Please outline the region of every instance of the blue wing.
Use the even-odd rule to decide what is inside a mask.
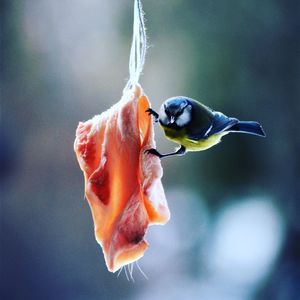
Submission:
[[[238,119],[229,117],[220,112],[214,112],[214,116],[212,122],[211,129],[206,133],[206,137],[223,132],[229,129],[233,126],[239,122]]]
[[[220,133],[230,129],[231,127],[235,125],[239,122],[237,119],[228,117],[222,113],[218,112],[213,112],[213,115],[211,119],[210,123],[207,127],[199,129],[199,131],[195,133],[191,134],[188,134],[188,137],[193,140],[196,140],[205,139],[212,135]]]

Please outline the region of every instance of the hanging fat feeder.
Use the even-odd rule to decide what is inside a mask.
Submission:
[[[133,39],[130,53],[129,68],[130,78],[124,90],[121,100],[106,111],[85,122],[80,122],[76,131],[76,136],[74,148],[80,167],[84,174],[85,186],[85,195],[90,207],[94,223],[96,240],[102,247],[106,264],[109,271],[114,272],[142,257],[149,245],[144,237],[149,225],[158,224],[164,224],[169,220],[170,215],[161,180],[163,171],[158,157],[147,153],[146,149],[155,148],[153,126],[151,118],[146,111],[150,107],[150,103],[138,81],[144,65],[146,50],[146,36],[142,9],[140,0],[135,0],[134,7]]]

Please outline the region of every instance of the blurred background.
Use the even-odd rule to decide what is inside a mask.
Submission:
[[[120,98],[128,76],[128,60],[131,41],[133,0],[2,0],[0,4],[1,18],[1,126],[0,130],[1,192],[1,299],[140,299],[265,300],[300,300],[300,138],[297,121],[300,116],[300,77],[299,0],[230,0],[226,1],[196,0],[143,1],[149,44],[144,73],[140,81],[156,110],[167,97],[184,95],[200,100],[215,109],[237,118],[260,121],[268,135],[266,139],[236,134],[225,137],[222,143],[208,151],[163,160],[164,174],[163,181],[172,216],[168,225],[150,227],[146,237],[151,246],[139,263],[149,279],[145,279],[136,266],[133,272],[135,282],[128,282],[123,271],[119,277],[107,271],[101,250],[94,238],[92,220],[87,202],[83,198],[83,177],[73,151],[73,143],[78,122],[86,120],[108,108]],[[157,145],[162,152],[170,150],[175,146],[164,139],[160,129],[156,126]]]

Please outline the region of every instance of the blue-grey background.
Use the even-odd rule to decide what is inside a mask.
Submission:
[[[165,299],[240,300],[258,299],[295,300],[300,298],[300,139],[298,122],[300,115],[299,0],[230,0],[226,1],[194,0],[143,1],[149,42],[149,47],[141,83],[156,110],[167,97],[184,95],[201,100],[206,104],[231,116],[261,122],[267,134],[267,139],[237,134],[225,137],[221,144],[207,151],[164,160],[164,184],[172,216],[168,225],[150,227],[146,237],[151,246],[140,261],[140,266],[150,279],[145,279],[135,265],[133,274],[136,282],[128,282],[123,271],[118,278],[106,270],[101,250],[95,241],[89,208],[83,197],[83,177],[73,153],[73,141],[78,121],[86,120],[108,108],[119,99],[128,77],[128,61],[132,31],[132,0],[2,0],[0,4],[1,18],[1,117],[0,140],[1,166],[1,299],[111,299]],[[166,152],[175,146],[166,141],[157,125],[155,129],[159,149]]]

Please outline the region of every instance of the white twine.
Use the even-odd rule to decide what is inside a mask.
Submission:
[[[133,86],[138,83],[144,65],[147,45],[146,31],[144,21],[144,14],[142,8],[141,0],[134,0],[134,11],[133,32],[133,36],[130,54],[129,63],[129,73],[130,77],[128,82],[126,85],[125,90]]]

